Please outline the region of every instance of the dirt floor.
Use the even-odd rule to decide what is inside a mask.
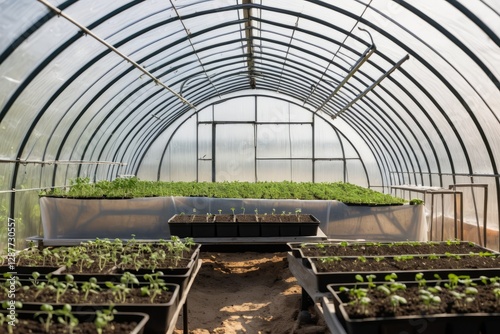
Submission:
[[[188,296],[188,304],[189,334],[237,334],[241,333],[260,334],[300,334],[329,333],[323,322],[314,315],[310,323],[305,324],[298,320],[301,297],[301,289],[296,280],[289,271],[285,252],[273,253],[259,253],[255,252],[231,253],[201,252],[200,258],[203,263]],[[179,318],[174,334],[182,334],[182,317]]]

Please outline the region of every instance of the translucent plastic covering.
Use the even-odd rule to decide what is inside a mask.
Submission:
[[[320,235],[325,234],[328,238],[343,239],[357,239],[361,236],[370,240],[400,241],[411,240],[427,241],[427,227],[422,206],[395,206],[379,207],[349,206],[336,201],[311,200],[307,201],[293,200],[227,199],[196,197],[168,197],[106,200],[51,198],[45,197],[40,200],[43,229],[43,239],[52,243],[66,239],[122,238],[129,239],[133,236],[138,239],[167,239],[171,236],[167,221],[175,214],[191,214],[195,208],[197,214],[216,213],[231,213],[233,209],[236,214],[244,212],[251,214],[255,211],[261,214],[292,213],[300,207],[302,213],[312,215],[320,221]]]
[[[79,175],[93,180],[112,179],[120,175],[139,175],[141,179],[207,181],[242,180],[347,181],[388,193],[396,185],[448,187],[459,184],[488,183],[487,214],[488,227],[498,229],[500,200],[500,37],[500,3],[494,0],[442,1],[341,0],[337,1],[303,0],[185,0],[181,1],[103,0],[0,0],[0,183],[2,216],[24,222],[18,240],[37,232],[39,214],[18,201],[30,197],[35,204],[39,188],[64,186]],[[470,217],[483,215],[468,201],[464,209]],[[471,189],[460,187],[461,191],[472,193]]]

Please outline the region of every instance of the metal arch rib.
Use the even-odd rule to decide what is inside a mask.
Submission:
[[[402,63],[409,59],[409,55],[406,55],[397,63],[389,70],[381,76],[370,86],[357,96],[350,102],[342,108],[335,114],[330,118],[334,119],[336,118],[343,113],[348,109],[354,104],[362,98],[369,92],[375,88],[379,83],[393,72],[402,65]]]
[[[203,64],[199,56],[197,51],[194,46],[190,36],[191,36],[191,34],[189,30],[186,26],[177,9],[172,0],[170,0],[170,3],[178,18],[185,32],[190,45],[194,52],[202,69],[210,83],[214,89],[217,93],[218,96],[221,97],[220,93],[218,92],[217,88],[212,81],[211,77],[208,75],[204,65]],[[181,94],[182,94],[182,87],[179,96],[183,99],[184,99]],[[186,81],[181,85],[184,86],[184,83],[190,79],[191,78],[187,78]]]
[[[247,42],[247,66],[250,83],[250,87],[255,90],[256,86],[256,80],[254,75],[255,73],[254,45],[253,30],[251,10],[252,8],[252,0],[243,0],[243,5],[251,5],[243,8],[243,12],[245,24],[245,38]]]
[[[196,110],[195,106],[176,92],[173,89],[166,85],[159,79],[152,74],[142,66],[136,62],[104,40],[96,35],[91,31],[81,24],[66,14],[61,10],[51,4],[45,0],[36,0],[48,8],[53,11],[59,16],[64,18],[82,30],[85,34],[90,36],[99,42],[131,64],[153,80],[156,84],[166,89],[174,95],[185,104],[189,105],[191,108]]]

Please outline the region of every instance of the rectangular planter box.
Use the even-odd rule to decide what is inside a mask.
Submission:
[[[300,236],[313,236],[317,235],[317,233],[319,226],[319,221],[316,222],[318,223],[300,223]]]
[[[300,227],[299,223],[280,223],[279,228],[280,232],[280,236],[300,236]]]
[[[112,323],[129,323],[133,322],[137,323],[136,327],[131,331],[127,334],[140,334],[144,333],[145,326],[149,319],[148,315],[144,313],[134,312],[115,312],[114,315],[114,319]],[[95,316],[95,312],[81,312],[72,310],[72,314],[79,320],[79,324],[89,322],[94,322]],[[23,320],[30,320],[35,319],[35,314],[39,312],[39,311],[16,310],[16,314],[18,319]],[[40,323],[40,333],[44,332],[44,329],[42,329],[43,324]],[[8,314],[5,310],[0,311],[6,315]],[[53,322],[56,322],[55,318]]]
[[[62,267],[34,266],[15,266],[15,270],[11,270],[8,266],[1,266],[0,269],[0,275],[10,272],[16,272],[18,276],[19,275],[21,274],[30,275],[35,271],[40,273],[41,274],[47,274],[56,271]]]
[[[215,237],[216,235],[216,227],[214,223],[203,223],[199,222],[201,223],[192,223],[192,237],[197,238]]]
[[[238,237],[257,237],[261,236],[261,224],[256,218],[255,214],[235,214],[235,219],[238,225]]]
[[[172,273],[159,276],[165,283],[179,285],[179,295],[181,297],[190,280],[193,276],[196,263],[195,263],[189,267],[185,273]],[[108,274],[92,273],[72,273],[75,282],[87,282],[92,277],[96,278],[97,282],[101,283],[109,281],[110,282],[120,282],[120,278],[122,277],[122,273],[112,273]],[[64,266],[61,269],[51,273],[51,276],[57,278],[60,282],[65,280]],[[22,281],[26,281],[29,285],[32,278],[31,273],[16,274],[16,276]],[[139,282],[144,283],[148,282],[141,273],[136,275]],[[38,280],[42,281],[46,281],[46,276],[43,273]],[[6,278],[0,278],[0,282],[4,282]]]
[[[357,249],[359,254],[367,256],[377,254],[385,256],[404,254],[411,254],[415,255],[420,254],[443,254],[447,252],[455,254],[465,254],[485,252],[494,253],[499,253],[471,242],[461,241],[457,243],[453,242],[439,241],[419,241],[377,242],[339,242],[327,241],[319,243],[311,243],[291,242],[287,244],[296,258],[316,257],[318,254],[312,256],[306,249],[321,250],[322,252],[321,256],[336,256],[355,255],[349,249]],[[419,247],[433,245],[433,247]],[[437,248],[442,251],[436,251]]]
[[[459,275],[467,275],[473,278],[477,278],[481,276],[492,277],[500,275],[500,268],[481,268],[473,269],[467,268],[461,269],[443,268],[445,269],[413,270],[404,270],[378,271],[374,272],[362,271],[342,272],[344,271],[330,272],[322,272],[318,270],[315,262],[320,258],[306,258],[302,261],[306,267],[310,268],[311,274],[317,286],[319,292],[328,292],[327,285],[335,283],[351,283],[356,282],[356,275],[359,274],[364,277],[369,274],[375,274],[377,278],[373,281],[384,281],[386,275],[393,273],[397,274],[398,280],[401,281],[411,281],[415,279],[415,275],[419,273],[423,273],[425,280],[434,280],[437,273],[441,278],[447,278],[449,273],[453,273]]]
[[[279,237],[280,235],[280,224],[282,223],[274,222],[266,222],[264,221],[260,223],[261,236],[264,237]]]
[[[332,284],[327,287],[333,298],[333,302],[335,309],[335,315],[348,334],[357,334],[372,333],[376,334],[393,333],[415,333],[432,334],[436,333],[457,334],[488,334],[497,333],[500,325],[500,313],[466,313],[460,314],[454,313],[420,314],[390,317],[368,317],[361,319],[350,317],[344,306],[349,302],[345,293],[339,291],[341,286],[349,289],[356,288],[367,288],[367,284],[357,283],[355,284]],[[409,282],[402,282],[408,287],[418,287],[418,283],[414,280]],[[436,285],[428,281],[426,286],[431,286]],[[419,299],[418,303],[422,303]]]
[[[241,237],[256,237],[263,236],[261,233],[261,224],[259,223],[243,222],[242,223],[238,223],[238,236]]]
[[[214,220],[216,229],[216,237],[238,237],[238,225],[235,221],[234,215],[229,215],[223,214],[225,215],[216,215]]]
[[[206,216],[202,215],[175,215],[168,220],[170,232],[179,234],[185,237],[190,232],[192,237],[266,237],[301,236],[312,236],[316,235],[320,223],[318,219],[312,215],[300,215],[311,221],[303,222],[298,221],[284,222],[280,222],[280,215],[271,215],[238,214],[234,215],[215,215],[212,223],[206,221]],[[234,217],[232,222],[227,220]],[[297,216],[292,215],[293,219]]]
[[[181,238],[190,237],[192,236],[192,227],[191,223],[185,223],[177,222],[179,223],[172,222],[168,222],[171,237],[172,236],[177,236]]]
[[[298,216],[292,215],[285,218],[293,218],[300,217],[302,220],[307,219],[307,221],[301,221],[297,219],[297,221],[283,222],[280,223],[280,236],[312,236],[316,235],[319,227],[320,222],[315,216],[307,214],[299,214]]]
[[[182,215],[176,214],[169,219],[167,223],[169,227],[171,235],[175,235],[181,237],[202,237],[216,237],[216,225],[214,222],[214,216],[207,217],[206,215]]]
[[[175,284],[167,284],[169,291],[172,292],[172,297],[168,303],[160,303],[156,304],[152,303],[136,304],[118,304],[114,303],[114,308],[119,312],[139,312],[147,314],[149,318],[144,330],[145,333],[158,334],[165,334],[178,308],[183,307],[179,303],[180,297],[179,293],[180,289],[179,285]],[[88,310],[107,309],[111,302],[108,304],[94,304],[84,303],[70,304],[74,310]],[[23,310],[38,311],[44,303],[36,302],[23,302]],[[63,304],[50,303],[55,309],[62,308]]]
[[[462,314],[436,315],[423,316],[419,315],[389,318],[354,319],[350,319],[342,308],[340,316],[347,319],[344,319],[346,334],[364,334],[368,333],[373,334],[400,333],[431,334],[443,333],[450,334],[496,334],[500,325],[500,315],[482,314],[460,315]]]

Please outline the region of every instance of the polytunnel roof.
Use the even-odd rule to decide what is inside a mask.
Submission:
[[[347,0],[334,1],[220,0],[121,1],[101,0],[7,0],[0,3],[0,121],[3,140],[0,144],[0,157],[4,161],[60,161],[64,160],[128,162],[138,167],[149,148],[170,125],[208,105],[243,95],[275,96],[297,104],[339,127],[349,127],[367,143],[387,173],[417,171],[406,181],[435,185],[443,175],[498,175],[499,143],[500,9],[498,0],[431,1]],[[433,182],[430,175],[434,173],[439,176]]]

